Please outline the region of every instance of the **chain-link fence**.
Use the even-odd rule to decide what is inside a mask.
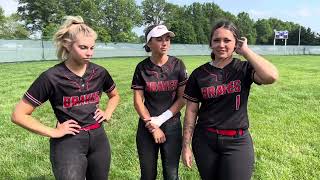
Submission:
[[[0,62],[14,62],[25,61],[48,60],[56,60],[56,50],[54,46],[52,41],[30,40],[0,40]],[[149,55],[143,50],[143,44],[117,43],[96,43],[95,48],[94,58],[111,57],[124,57],[145,56]],[[320,46],[274,46],[270,45],[266,46],[260,46],[256,45],[254,46],[250,46],[253,50],[259,54],[264,55],[293,55],[316,54],[320,55]],[[190,44],[172,44],[170,50],[169,54],[177,56],[178,55],[210,55],[211,50],[208,45]]]

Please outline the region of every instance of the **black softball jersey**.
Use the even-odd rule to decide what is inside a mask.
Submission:
[[[70,119],[76,120],[80,126],[84,126],[96,123],[93,117],[95,112],[99,104],[102,92],[109,93],[115,88],[115,83],[106,69],[93,63],[88,63],[85,73],[81,78],[69,70],[63,62],[50,68],[44,72],[36,79],[28,90],[24,95],[24,99],[31,103],[35,107],[39,106],[48,100],[49,100],[56,116],[57,120],[61,123]]]
[[[230,63],[223,68],[218,68],[207,63],[194,70],[190,76],[186,85],[184,96],[187,100],[197,103],[200,103],[200,107],[198,114],[197,125],[204,128],[210,127],[217,129],[247,129],[249,126],[247,111],[248,98],[251,85],[253,81],[254,70],[252,66],[248,61],[244,61],[234,58]]]
[[[131,89],[144,91],[145,102],[144,103],[149,112],[151,116],[158,116],[171,107],[177,98],[177,94],[178,87],[185,85],[187,81],[187,74],[185,66],[183,62],[179,59],[173,56],[169,56],[168,60],[164,65],[160,66],[154,64],[149,57],[140,62],[136,67],[133,77]],[[180,117],[180,112],[175,115]]]

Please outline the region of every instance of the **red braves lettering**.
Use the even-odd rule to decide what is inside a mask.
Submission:
[[[64,96],[63,99],[63,108],[70,108],[74,106],[78,106],[87,104],[98,103],[100,99],[99,93],[97,90],[97,92],[86,94],[79,96]]]
[[[227,84],[227,88],[226,89],[228,94],[234,93],[235,89],[234,88],[234,81],[231,81],[231,82]]]
[[[219,96],[224,95],[226,92],[226,85],[222,84],[224,85],[218,85],[216,89],[216,95]]]
[[[177,80],[168,80],[170,81],[166,81],[150,82],[146,82],[146,91],[152,92],[169,91],[175,90],[177,88],[178,82]]]
[[[84,96],[80,96],[79,104],[81,105],[85,104],[85,97]]]
[[[65,97],[64,95],[63,100],[63,107],[66,108],[71,107],[71,98],[69,97]]]
[[[158,91],[166,91],[166,88],[169,87],[169,81],[159,81],[158,84]]]
[[[90,94],[85,94],[84,96],[84,100],[85,98],[84,104],[88,104],[88,103],[92,97],[92,93]]]
[[[213,86],[205,88],[201,88],[202,94],[204,99],[208,99],[216,96],[214,95],[216,94],[215,91],[215,87]]]
[[[206,99],[218,97],[222,95],[235,93],[236,92],[241,92],[241,81],[239,80],[234,80],[236,81],[231,81],[227,84],[218,85],[217,87],[213,86],[201,88],[201,92],[204,99]]]
[[[72,96],[71,99],[72,106],[77,106],[79,101],[79,97],[77,96]]]
[[[241,92],[241,81],[239,80],[235,80],[234,82],[234,86],[235,92]]]

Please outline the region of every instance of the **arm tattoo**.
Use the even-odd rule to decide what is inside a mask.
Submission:
[[[190,146],[194,130],[195,126],[195,120],[194,118],[190,118],[186,116],[184,121],[183,132],[183,147]]]

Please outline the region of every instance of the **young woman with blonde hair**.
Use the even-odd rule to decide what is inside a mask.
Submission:
[[[103,127],[102,123],[110,120],[111,116],[119,101],[119,96],[114,82],[106,69],[89,61],[93,55],[95,43],[97,35],[93,29],[86,25],[80,16],[67,16],[65,21],[53,37],[57,47],[57,56],[62,62],[50,68],[44,72],[37,78],[26,92],[21,100],[16,106],[12,115],[12,121],[20,126],[33,132],[45,136],[50,137],[50,158],[54,175],[56,179],[63,180],[103,180],[108,179],[111,157],[109,142]],[[35,108],[47,101],[49,100],[56,117],[57,123],[56,127],[52,128],[45,125],[31,115]],[[99,103],[102,92],[106,93],[109,99],[105,110],[99,109]]]

